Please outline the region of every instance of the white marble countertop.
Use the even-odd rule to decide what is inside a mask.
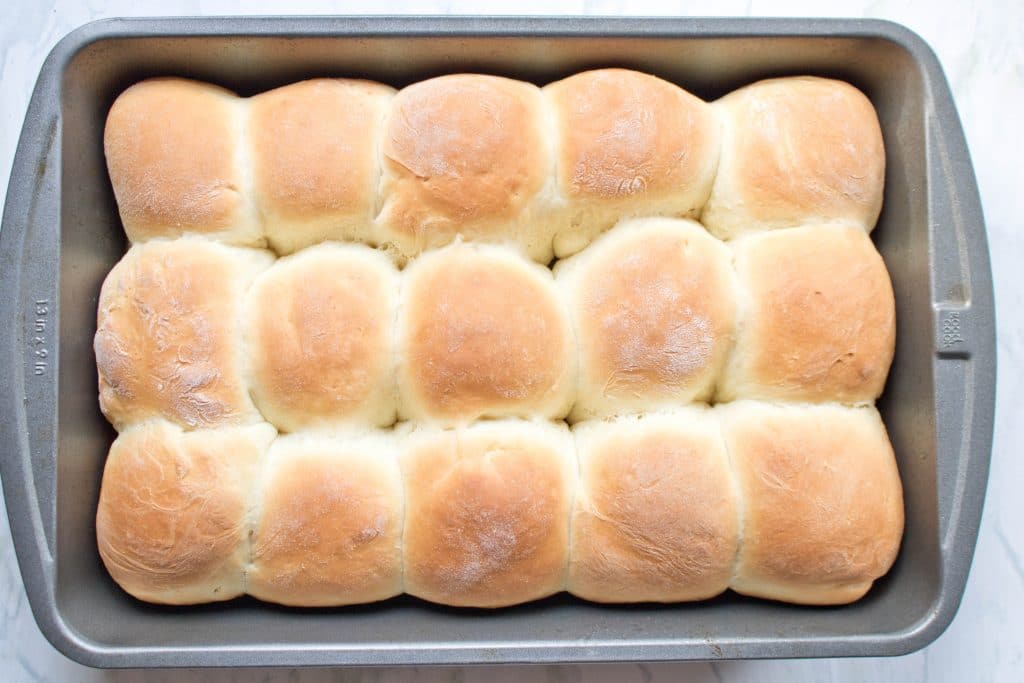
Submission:
[[[158,14],[201,15],[253,14],[480,13],[516,14],[865,16],[898,20],[923,36],[937,52],[952,86],[974,160],[987,221],[995,282],[999,340],[999,376],[995,442],[986,506],[972,572],[960,611],[949,630],[927,649],[898,659],[810,660],[678,664],[326,670],[96,671],[69,661],[44,640],[31,614],[13,551],[5,508],[0,504],[0,673],[2,681],[221,681],[250,680],[302,682],[319,681],[584,681],[790,681],[1024,681],[1024,496],[1016,489],[1024,479],[1024,460],[1011,452],[1024,402],[1024,386],[1016,377],[1024,368],[1024,280],[1012,272],[1024,254],[1024,231],[1014,227],[1024,217],[1024,172],[1021,167],[1017,126],[1024,118],[1024,4],[1016,0],[936,0],[932,2],[872,0],[789,0],[768,3],[761,0],[618,1],[614,0],[507,0],[490,3],[455,0],[334,2],[144,1],[16,0],[4,10],[0,30],[0,195],[5,196],[9,172],[29,97],[44,58],[59,39],[79,25],[101,17]]]

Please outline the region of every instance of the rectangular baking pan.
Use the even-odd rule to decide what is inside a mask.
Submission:
[[[86,25],[59,42],[43,65],[18,146],[0,233],[0,394],[2,477],[15,546],[32,609],[44,635],[66,656],[92,666],[314,665],[679,660],[690,659],[894,655],[922,648],[944,631],[958,609],[975,545],[988,471],[994,408],[995,332],[990,265],[975,178],[950,90],[934,54],[920,38],[897,24],[867,20],[391,18],[114,19]],[[324,610],[285,609],[245,599],[226,604],[170,609],[139,603],[120,591],[101,566],[94,540],[94,516],[104,458],[114,435],[98,410],[92,339],[100,282],[127,248],[103,159],[102,134],[106,112],[120,90],[145,77],[173,74],[219,83],[246,95],[312,76],[355,76],[400,86],[438,74],[475,70],[544,83],[589,68],[616,65],[656,73],[709,100],[762,77],[808,73],[848,80],[864,90],[878,110],[887,148],[885,207],[874,236],[893,278],[899,335],[892,373],[880,407],[895,447],[905,489],[906,533],[897,563],[864,600],[843,608],[803,608],[727,595],[708,602],[670,606],[598,606],[563,596],[495,612],[448,609],[404,597],[376,605]]]

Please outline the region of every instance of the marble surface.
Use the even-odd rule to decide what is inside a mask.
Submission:
[[[1020,143],[1014,128],[1024,117],[1024,4],[1016,0],[863,1],[799,0],[768,2],[757,0],[620,1],[610,0],[509,0],[490,3],[436,0],[379,2],[300,2],[290,3],[170,0],[158,3],[136,0],[43,2],[15,0],[4,8],[0,31],[0,197],[5,196],[10,166],[31,90],[46,54],[63,35],[85,22],[102,17],[159,14],[201,15],[252,14],[480,13],[517,14],[866,16],[897,20],[921,34],[936,50],[953,88],[975,164],[988,226],[996,289],[999,366],[996,433],[988,495],[976,556],[961,609],[949,630],[927,649],[901,658],[632,665],[326,670],[97,671],[77,665],[56,652],[43,638],[31,615],[11,543],[5,508],[0,504],[0,681],[226,681],[249,680],[303,682],[322,681],[518,681],[691,681],[724,682],[757,681],[1024,681],[1024,524],[1024,498],[1017,489],[1024,480],[1024,462],[1010,450],[1020,431],[1014,427],[1024,406],[1024,385],[1017,379],[1024,367],[1024,279],[1011,274],[1017,259],[1024,257],[1024,231],[1018,226],[1024,213],[1024,172],[1019,162]]]

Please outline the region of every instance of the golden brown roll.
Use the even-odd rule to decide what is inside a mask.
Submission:
[[[261,458],[274,436],[274,430],[266,423],[252,426],[187,432],[162,420],[153,420],[124,431],[113,443],[105,466],[96,521],[97,541],[101,558],[113,579],[127,592],[140,600],[168,604],[190,604],[231,599],[243,593],[243,573],[248,557],[248,522],[249,498]]]
[[[287,253],[327,240],[372,241],[380,172],[379,145],[394,89],[368,81],[337,79],[313,79],[275,89],[252,98],[248,133],[251,141],[255,196],[263,217],[267,239],[277,253]]]
[[[596,236],[622,218],[634,216],[697,217],[708,198],[718,162],[720,126],[709,105],[675,85],[651,75],[623,69],[602,69],[580,73],[544,87],[544,93],[552,110],[556,147],[557,189],[562,207],[553,249],[558,257],[568,256],[583,248]]]
[[[820,222],[850,222],[870,232],[876,223],[882,204],[885,163],[884,145],[877,115],[870,101],[855,87],[840,81],[811,77],[794,77],[765,80],[734,91],[712,104],[723,121],[721,155],[714,184],[701,221],[714,235],[727,240],[749,232]]]
[[[452,242],[458,234],[469,240],[519,244],[534,259],[545,264],[551,258],[551,234],[540,224],[530,221],[526,210],[551,174],[552,160],[539,88],[528,83],[492,76],[463,74],[428,79],[402,89],[393,102],[383,141],[383,209],[378,221],[378,240],[406,257]]]
[[[871,401],[881,395],[893,356],[895,339],[895,314],[893,290],[885,265],[866,232],[850,226],[808,226],[751,236],[734,242],[736,268],[743,293],[737,342],[719,387],[718,401],[730,401],[739,398],[856,403]]]
[[[262,228],[248,187],[250,170],[243,135],[247,113],[247,103],[221,87],[178,78],[157,78],[136,83],[119,96],[109,112],[105,127],[104,146],[109,173],[126,233],[133,243],[157,237],[175,237],[185,234],[200,234],[233,244],[250,246],[263,244]]]
[[[706,599],[723,592],[729,584],[738,546],[737,496],[717,418],[710,409],[686,408],[665,412],[580,423],[573,428],[581,473],[572,519],[568,590],[579,597],[598,602],[670,602]]]
[[[405,587],[408,593],[438,603],[460,606],[499,607],[542,598],[564,589],[567,558],[570,505],[576,481],[572,438],[564,425],[503,420],[477,423],[471,427],[452,431],[426,430],[413,434],[401,457],[407,509],[404,542]]]
[[[284,431],[351,423],[385,427],[395,421],[397,394],[394,371],[394,320],[399,276],[387,256],[366,246],[325,243],[281,259],[258,277],[246,297],[244,312],[252,397],[266,419]]]
[[[892,566],[899,547],[904,523],[901,485],[894,455],[880,417],[874,408],[846,408],[833,405],[780,405],[743,401],[719,407],[727,446],[740,487],[743,523],[738,564],[731,588],[746,595],[805,604],[844,604],[858,599]]]
[[[625,220],[581,253],[556,265],[556,281],[566,298],[578,340],[580,364],[578,394],[570,416],[573,421],[627,412],[641,412],[661,406],[708,400],[731,345],[734,331],[736,293],[729,250],[699,225],[687,220],[657,218]]]
[[[560,419],[567,414],[575,392],[576,350],[571,328],[563,303],[555,290],[550,271],[500,247],[461,243],[420,256],[405,270],[398,322],[400,410],[404,418],[461,425],[479,417],[523,416]]]
[[[247,592],[260,599],[295,606],[321,606],[363,603],[390,598],[402,592],[401,544],[403,521],[403,492],[394,441],[387,433],[339,434],[306,433],[279,437],[271,447],[259,486],[251,544],[252,565],[247,574]]]
[[[243,293],[258,273],[273,263],[269,252],[229,247],[201,239],[183,239],[171,241],[155,241],[133,246],[106,278],[101,291],[94,344],[99,378],[100,406],[116,429],[158,416],[189,428],[209,427],[263,420],[251,401],[243,372],[240,317]]]

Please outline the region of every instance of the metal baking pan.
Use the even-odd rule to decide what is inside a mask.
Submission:
[[[621,661],[830,656],[895,655],[921,648],[942,633],[959,607],[974,549],[989,466],[994,405],[995,333],[991,277],[983,220],[974,174],[950,90],[935,55],[918,36],[896,24],[869,20],[390,18],[115,19],[85,25],[59,42],[43,65],[18,146],[0,233],[0,466],[16,551],[34,615],[46,637],[66,656],[92,666],[312,665]],[[107,110],[120,90],[145,77],[176,74],[218,83],[246,95],[312,76],[341,75],[374,79],[398,86],[443,73],[474,70],[545,83],[588,68],[613,65],[636,68],[670,79],[708,100],[763,77],[809,73],[849,80],[867,94],[879,112],[887,148],[885,206],[874,237],[893,277],[899,330],[893,370],[880,408],[890,431],[905,488],[906,530],[901,553],[891,572],[860,602],[841,608],[804,608],[725,595],[707,602],[669,606],[599,606],[565,596],[493,612],[443,608],[405,597],[369,606],[319,610],[285,609],[249,600],[174,610],[140,603],[121,592],[104,571],[95,546],[94,518],[103,461],[114,434],[98,410],[92,341],[100,282],[127,247],[104,165],[101,135]]]

